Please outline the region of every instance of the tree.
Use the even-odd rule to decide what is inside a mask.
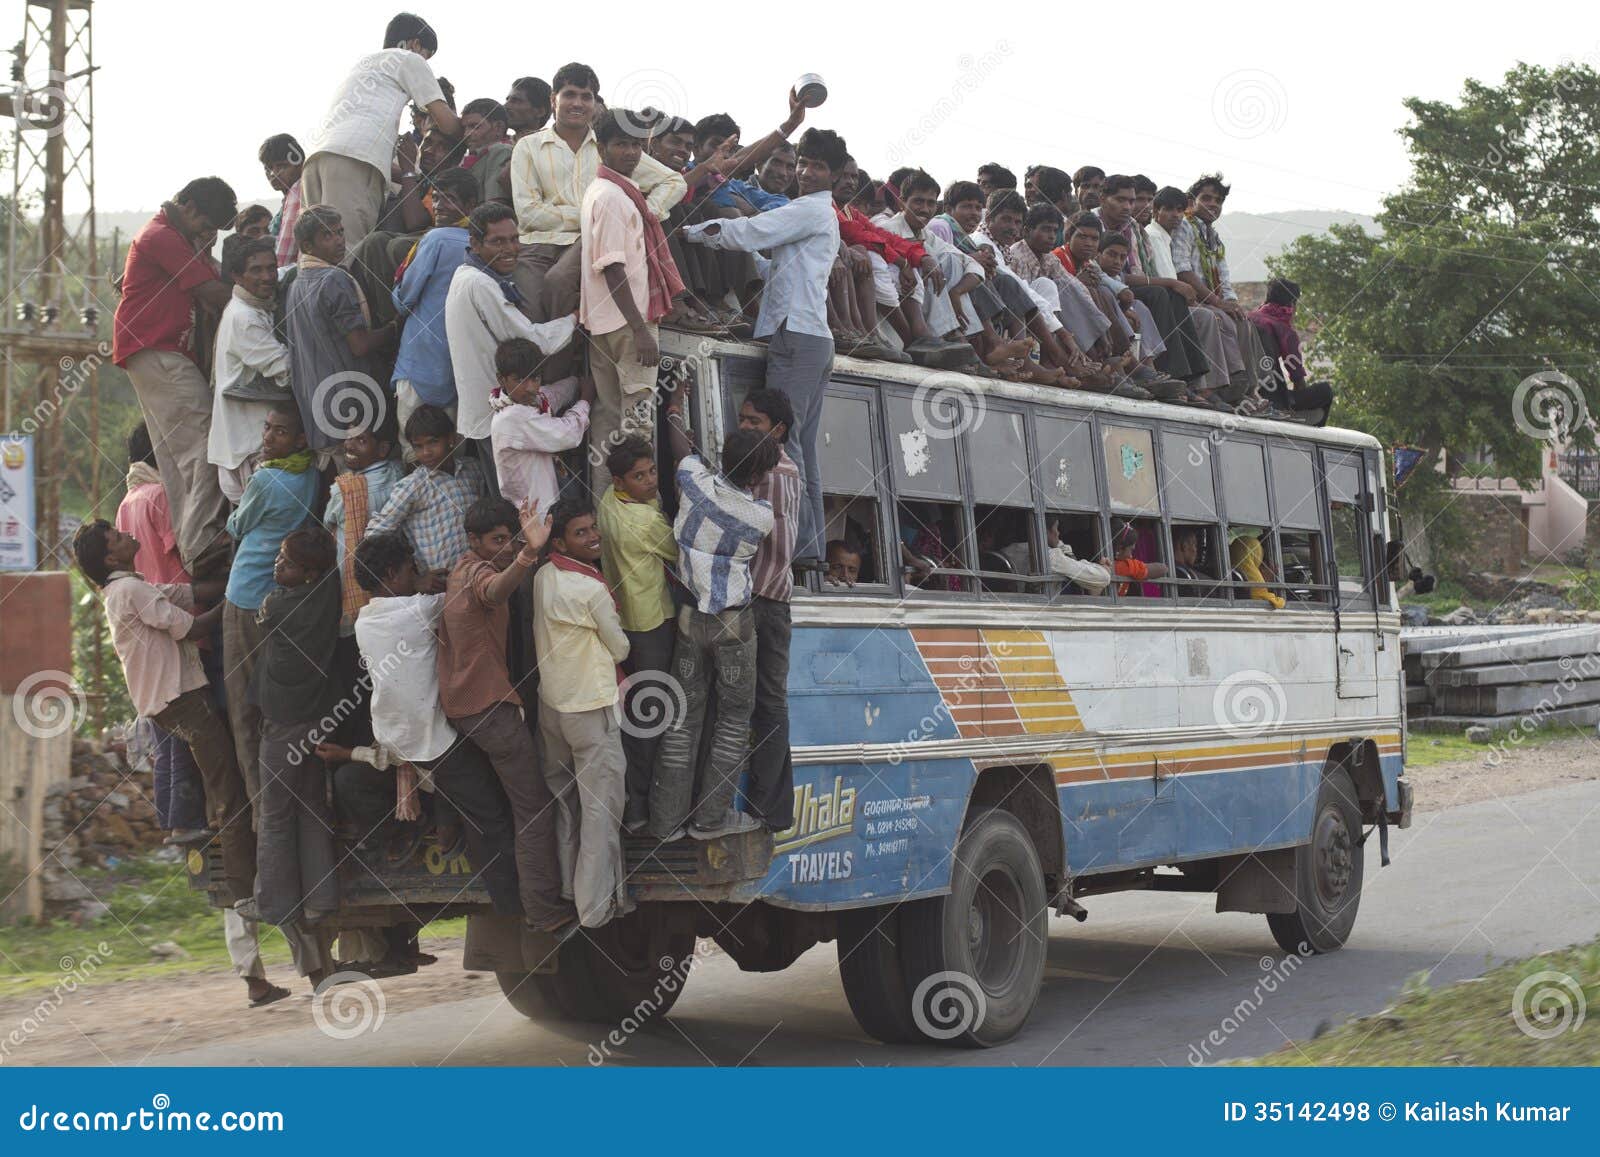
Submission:
[[[1545,69],[1520,63],[1498,88],[1468,81],[1458,104],[1408,99],[1411,122],[1402,128],[1413,170],[1406,186],[1384,200],[1377,236],[1355,226],[1335,226],[1328,235],[1301,238],[1270,265],[1302,286],[1302,320],[1317,331],[1311,357],[1331,359],[1339,382],[1339,422],[1364,428],[1389,443],[1405,442],[1458,455],[1487,450],[1501,475],[1536,479],[1544,443],[1535,436],[1561,401],[1574,416],[1597,411],[1595,334],[1600,327],[1600,151],[1600,74],[1584,64]],[[1579,441],[1592,441],[1592,432],[1574,420]],[[1534,373],[1547,379],[1518,387]]]

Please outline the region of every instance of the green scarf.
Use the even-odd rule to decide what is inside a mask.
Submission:
[[[304,472],[310,467],[313,460],[313,453],[308,447],[283,458],[265,460],[261,463],[261,467],[278,469],[293,474],[299,474]]]
[[[940,213],[937,219],[946,223],[950,228],[955,245],[961,252],[970,254],[974,252],[976,247],[969,236],[956,220],[948,213]]]
[[[1196,233],[1197,240],[1196,251],[1201,267],[1202,276],[1208,287],[1214,290],[1219,289],[1219,268],[1221,260],[1225,257],[1225,246],[1220,236],[1211,225],[1203,222],[1196,216],[1191,213],[1189,220]]]

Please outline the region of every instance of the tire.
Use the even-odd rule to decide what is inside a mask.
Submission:
[[[540,1020],[560,1018],[561,1012],[538,983],[540,977],[534,973],[501,970],[494,973],[503,994],[514,1009],[529,1019]]]
[[[1296,910],[1288,913],[1268,913],[1267,920],[1275,940],[1285,952],[1319,954],[1335,951],[1346,943],[1355,922],[1362,890],[1364,858],[1360,807],[1349,771],[1338,766],[1324,776],[1318,794],[1310,841],[1296,849],[1294,876]]]
[[[876,906],[839,911],[837,919],[837,945],[840,974],[848,1004],[859,1026],[870,1036],[886,1044],[912,1043],[922,1039],[911,1013],[910,997],[905,985],[900,939],[902,912],[929,901],[912,901],[893,907]]]
[[[643,908],[596,929],[583,929],[561,944],[556,972],[529,976],[540,1003],[568,1019],[597,1023],[617,1023],[629,1017],[639,1022],[668,1013],[681,993],[694,956],[695,937],[691,929],[672,930]]]
[[[911,1015],[921,1037],[929,1042],[964,1047],[989,1047],[1010,1040],[1024,1026],[1038,998],[1047,949],[1048,911],[1041,861],[1029,835],[1017,817],[1001,809],[990,809],[972,816],[956,848],[950,894],[903,908],[900,927],[904,985],[910,995]]]

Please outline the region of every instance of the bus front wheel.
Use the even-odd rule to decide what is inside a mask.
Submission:
[[[1007,1041],[1021,1029],[1031,1013],[1040,992],[1047,950],[1048,910],[1041,860],[1023,823],[1007,810],[992,808],[972,817],[955,849],[950,894],[903,907],[900,934],[905,983],[911,1016],[921,1037],[932,1042],[969,1047],[989,1047]]]
[[[1296,850],[1294,876],[1296,907],[1292,912],[1268,914],[1269,927],[1278,945],[1288,953],[1328,953],[1343,946],[1353,929],[1362,890],[1363,866],[1361,811],[1353,781],[1345,768],[1337,767],[1325,775],[1319,790],[1310,841]]]

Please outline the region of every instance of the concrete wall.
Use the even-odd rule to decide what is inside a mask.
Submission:
[[[1441,576],[1477,571],[1504,574],[1516,574],[1521,570],[1528,551],[1528,527],[1525,521],[1522,495],[1516,491],[1461,489],[1454,495],[1453,502],[1466,536],[1462,544],[1447,551],[1441,551],[1438,566]]]
[[[1544,478],[1543,502],[1529,509],[1529,551],[1536,561],[1551,559],[1558,560],[1572,550],[1581,550],[1585,546],[1589,502],[1556,474],[1547,473]]]
[[[69,777],[73,726],[81,720],[81,695],[71,681],[71,589],[66,573],[0,574],[0,861],[10,861],[5,877],[20,870],[23,882],[13,889],[14,879],[0,893],[0,913],[7,917],[38,916],[42,910],[42,891],[37,869],[42,853],[43,805],[46,788]]]

